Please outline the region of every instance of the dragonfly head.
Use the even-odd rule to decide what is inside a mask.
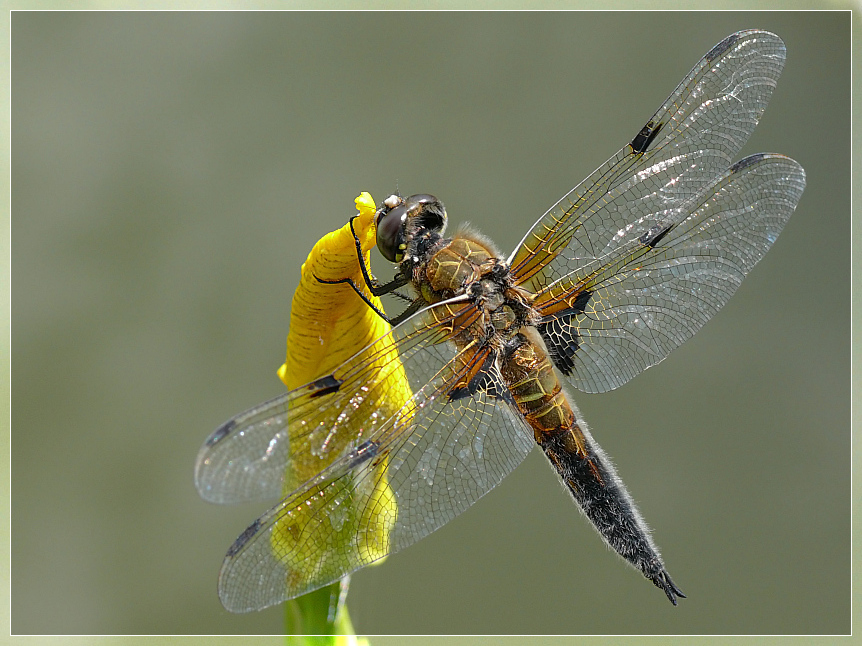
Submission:
[[[418,233],[429,231],[441,235],[446,228],[447,216],[443,203],[433,195],[425,194],[417,194],[405,198],[399,195],[393,194],[383,201],[376,214],[377,238],[377,247],[386,259],[394,263],[401,263],[409,247],[411,241]]]

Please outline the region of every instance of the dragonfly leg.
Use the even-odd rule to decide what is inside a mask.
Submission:
[[[379,316],[391,324],[392,320],[371,301],[360,288],[356,285],[352,279],[348,278],[333,280],[325,280],[315,276],[315,278],[319,283],[331,285],[344,284],[349,284],[350,286],[361,299]]]
[[[421,309],[426,303],[421,299],[414,299],[411,303],[402,313],[390,319],[389,321],[392,326],[396,326],[409,318]]]
[[[351,278],[346,278],[335,280],[326,280],[315,276],[316,280],[323,284],[348,284],[367,305],[379,316],[394,326],[410,317],[424,304],[421,299],[417,301],[396,290],[408,283],[409,279],[401,274],[397,274],[393,280],[383,285],[379,285],[377,281],[370,273],[365,263],[360,240],[356,234],[353,224],[354,219],[359,216],[354,216],[349,223],[354,239],[358,259],[363,279],[369,292],[374,296],[378,297],[385,294],[390,294],[412,303],[406,310],[396,317],[390,318],[372,302]]]
[[[399,273],[392,281],[383,285],[379,285],[377,281],[369,272],[365,262],[360,240],[355,232],[353,221],[360,216],[355,216],[350,219],[349,224],[351,231],[353,235],[359,263],[362,275],[367,287],[373,296],[379,296],[390,293],[394,293],[396,289],[405,285],[409,282],[408,278],[404,277]],[[405,295],[398,293],[396,295],[405,299]],[[413,300],[406,297],[409,300]]]

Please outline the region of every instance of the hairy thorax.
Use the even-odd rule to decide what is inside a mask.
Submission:
[[[472,232],[461,232],[451,239],[439,239],[428,251],[425,262],[418,262],[413,271],[413,284],[423,300],[430,304],[466,294],[475,306],[475,319],[466,331],[464,340],[480,338],[502,349],[524,326],[534,326],[539,317],[531,305],[533,298],[530,293],[515,285],[510,270],[491,244],[480,235]]]

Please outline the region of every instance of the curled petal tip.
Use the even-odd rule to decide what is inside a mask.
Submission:
[[[361,219],[368,219],[372,218],[376,210],[376,205],[371,195],[367,192],[362,192],[355,200],[356,207],[360,214]]]

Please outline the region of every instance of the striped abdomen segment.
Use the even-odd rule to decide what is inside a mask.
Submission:
[[[585,438],[576,422],[575,415],[557,377],[551,360],[544,348],[525,336],[521,336],[522,343],[504,359],[501,367],[503,376],[518,407],[533,429],[536,441],[541,447],[553,441],[584,459],[589,459]]]

